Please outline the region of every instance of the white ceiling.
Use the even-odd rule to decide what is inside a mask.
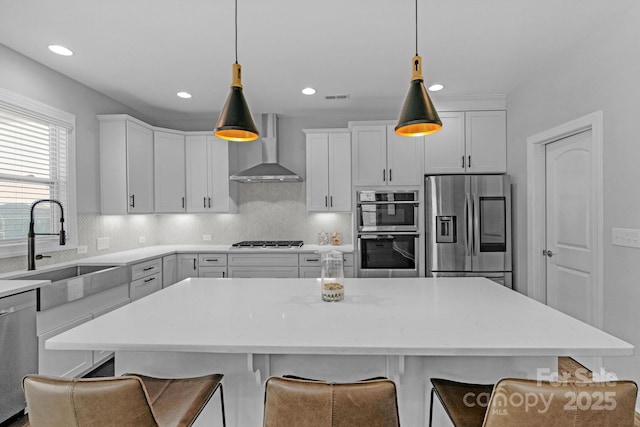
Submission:
[[[228,93],[234,56],[234,0],[0,0],[0,43],[121,102],[155,120],[217,117]],[[253,111],[295,115],[316,114],[329,110],[370,112],[399,109],[408,87],[415,45],[414,0],[239,0],[239,62],[243,67],[244,93]],[[638,2],[635,0],[419,0],[419,53],[423,56],[425,81],[445,83],[446,89],[432,96],[435,100],[461,96],[504,95],[532,74]],[[62,44],[76,52],[72,57],[60,57],[48,51],[48,44]],[[348,101],[326,101],[324,95],[350,93]],[[307,85],[319,90],[314,97],[303,96],[299,91]],[[175,96],[180,89],[194,94],[188,101]]]

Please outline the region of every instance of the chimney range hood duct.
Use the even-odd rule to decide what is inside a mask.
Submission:
[[[230,180],[247,183],[260,182],[298,182],[303,181],[301,177],[278,163],[278,118],[276,114],[272,113],[262,114],[262,127],[260,132],[262,153],[262,163],[238,173],[230,176]]]

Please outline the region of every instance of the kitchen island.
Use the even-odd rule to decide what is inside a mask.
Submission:
[[[634,353],[632,345],[484,278],[443,278],[345,279],[345,301],[334,303],[322,302],[319,279],[188,279],[48,340],[45,346],[50,349],[113,350],[116,355],[116,374],[131,372],[160,376],[185,376],[216,372],[223,373],[228,426],[261,426],[264,381],[270,375],[290,374],[327,380],[346,381],[382,375],[395,379],[398,386],[401,423],[407,426],[424,425],[429,405],[429,378],[435,376],[474,382],[492,382],[507,376],[537,378],[557,371],[557,356],[626,356]],[[199,421],[211,420],[213,426],[219,420],[215,398]]]

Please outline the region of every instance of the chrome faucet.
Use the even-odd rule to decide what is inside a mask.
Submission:
[[[59,235],[59,245],[65,245],[66,241],[66,234],[64,228],[64,210],[62,205],[59,201],[52,199],[42,199],[34,202],[31,206],[30,217],[30,221],[28,235],[28,270],[35,270],[35,235]],[[40,203],[45,203],[43,202],[55,203],[60,207],[61,213],[60,221],[61,225],[59,233],[35,233],[34,207]]]

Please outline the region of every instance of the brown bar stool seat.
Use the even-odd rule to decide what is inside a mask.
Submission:
[[[433,394],[437,395],[454,425],[458,427],[596,427],[633,427],[635,416],[635,406],[637,395],[637,384],[632,381],[583,382],[555,382],[508,378],[502,379],[494,386],[462,383],[435,378],[431,380],[433,384],[429,426],[432,422]],[[490,400],[487,402],[485,393],[490,393]]]
[[[31,427],[48,426],[89,426],[93,427],[108,426],[191,426],[195,420],[216,391],[220,388],[220,394],[223,426],[226,425],[222,384],[223,374],[214,374],[192,378],[169,379],[157,378],[134,374],[127,374],[120,377],[88,378],[61,378],[36,375],[28,375],[23,380],[23,387],[26,397],[29,421]]]
[[[483,427],[508,427],[512,426],[525,427],[634,427],[637,384],[632,381],[582,382],[554,382],[507,378],[501,380],[496,384],[489,403]]]
[[[433,378],[431,380],[432,386],[429,419],[429,426],[432,426],[434,393],[438,398],[454,426],[457,427],[481,427],[484,419],[488,403],[492,393],[494,386],[493,384],[483,384],[463,383],[445,379]]]
[[[312,427],[352,427],[356,426],[379,427],[399,427],[399,422],[396,388],[394,382],[385,378],[379,378],[349,383],[332,383],[321,381],[287,377],[271,377],[266,381],[263,427],[297,426]]]

